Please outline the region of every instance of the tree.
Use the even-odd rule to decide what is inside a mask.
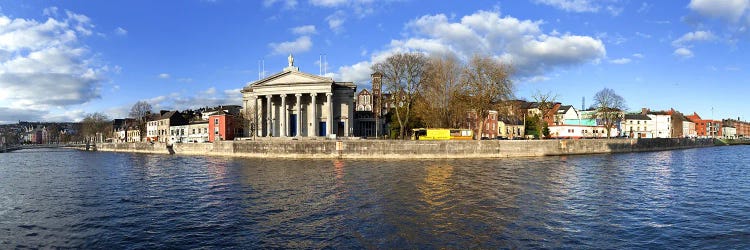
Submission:
[[[420,86],[427,63],[427,59],[422,53],[397,53],[386,58],[385,61],[374,64],[371,68],[373,71],[380,72],[383,76],[382,78],[384,89],[391,92],[393,98],[394,110],[399,126],[399,137],[406,140],[405,131],[411,117],[412,108],[419,93]]]
[[[545,118],[549,118],[550,112],[554,108],[556,104],[556,98],[558,97],[550,92],[543,93],[538,91],[532,96],[537,104],[537,108],[541,113],[537,114],[538,118],[537,123],[535,127],[537,130],[537,135],[539,135],[539,139],[541,139],[546,135],[543,133],[544,128],[549,126],[548,125]]]
[[[81,132],[84,138],[93,139],[98,139],[97,135],[101,134],[102,137],[109,137],[112,131],[111,126],[111,122],[108,117],[104,114],[96,112],[96,113],[87,114],[81,123]]]
[[[474,55],[462,72],[462,99],[467,107],[475,112],[477,116],[477,130],[475,134],[477,137],[481,135],[485,120],[491,110],[497,110],[500,102],[508,100],[513,97],[513,85],[510,79],[510,67],[490,57],[486,56]]]
[[[607,135],[607,138],[610,138],[610,132],[612,127],[623,118],[622,110],[627,109],[624,98],[616,94],[614,90],[608,88],[604,88],[595,94],[594,99],[594,103],[592,107],[595,111],[592,115],[593,117],[602,121],[605,127]]]
[[[146,127],[147,117],[151,114],[153,109],[151,105],[145,101],[138,101],[133,105],[129,114],[130,118],[136,119],[137,124],[136,125],[140,131],[140,135],[146,135]]]
[[[415,114],[423,120],[426,126],[431,127],[454,128],[460,126],[461,122],[462,114],[465,109],[461,107],[460,97],[461,91],[461,76],[463,69],[462,63],[452,56],[433,56],[429,60],[421,86],[419,98],[416,103]]]

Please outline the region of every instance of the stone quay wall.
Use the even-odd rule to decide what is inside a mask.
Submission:
[[[211,143],[179,143],[169,146],[163,143],[111,143],[97,144],[96,149],[100,151],[192,155],[225,156],[263,158],[335,158],[358,159],[441,159],[462,158],[500,158],[616,153],[669,150],[714,146],[713,139],[662,138],[648,139],[602,139],[580,140],[501,140],[479,141],[411,141],[389,140],[296,140],[276,138],[244,141],[222,141]]]

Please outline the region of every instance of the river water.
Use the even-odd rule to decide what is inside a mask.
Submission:
[[[93,152],[70,150],[23,150],[0,155],[0,249],[32,247],[115,248],[141,249],[164,248],[473,248],[692,248],[750,249],[750,146],[733,146],[644,153],[509,159],[400,161],[242,159],[232,158]]]

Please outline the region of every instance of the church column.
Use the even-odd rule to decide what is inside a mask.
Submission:
[[[281,123],[280,130],[280,136],[282,137],[286,137],[287,135],[287,130],[288,126],[287,125],[288,119],[286,103],[286,94],[282,94],[281,97],[281,110],[280,125]]]
[[[326,136],[331,136],[333,129],[332,131],[333,123],[333,108],[332,97],[332,93],[326,93],[326,102],[328,106],[328,111],[326,131]]]
[[[296,128],[295,134],[296,132],[296,137],[300,137],[301,136],[300,131],[301,131],[300,126],[301,128],[301,114],[302,116],[301,107],[301,98],[302,94],[298,94],[300,93],[296,94],[295,93],[296,101],[296,111],[297,109],[296,123],[295,130]]]
[[[253,117],[255,121],[255,128],[254,135],[257,136],[262,136],[261,129],[261,124],[262,120],[261,113],[260,113],[262,109],[262,102],[259,96],[255,96],[255,103],[256,101],[255,110],[254,117]]]
[[[317,93],[311,93],[311,105],[310,105],[312,109],[312,119],[307,119],[312,121],[313,134],[313,138],[319,136],[318,125],[319,122],[317,112],[317,106],[316,99]]]
[[[266,101],[267,107],[265,115],[266,115],[267,125],[266,132],[268,137],[272,137],[272,128],[273,126],[271,114],[272,108],[272,95],[266,95]]]

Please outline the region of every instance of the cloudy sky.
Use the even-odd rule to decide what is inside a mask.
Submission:
[[[296,66],[309,73],[320,74],[320,56],[326,54],[326,73],[338,80],[353,81],[361,88],[369,88],[370,65],[398,51],[419,51],[429,53],[450,53],[464,59],[476,54],[490,55],[515,66],[516,97],[529,99],[536,91],[556,93],[560,102],[580,107],[584,97],[588,107],[595,92],[608,86],[625,98],[629,108],[676,109],[686,113],[698,112],[704,118],[750,117],[745,101],[750,97],[749,52],[750,0],[639,1],[635,0],[523,0],[501,1],[331,0],[274,0],[252,1],[228,0],[136,1],[0,1],[0,123],[11,123],[21,120],[65,121],[79,120],[88,112],[103,112],[114,118],[123,117],[135,101],[146,100],[157,109],[183,109],[222,104],[240,104],[240,89],[260,76],[259,61],[264,61],[266,76],[281,71],[289,53],[294,53]]]

